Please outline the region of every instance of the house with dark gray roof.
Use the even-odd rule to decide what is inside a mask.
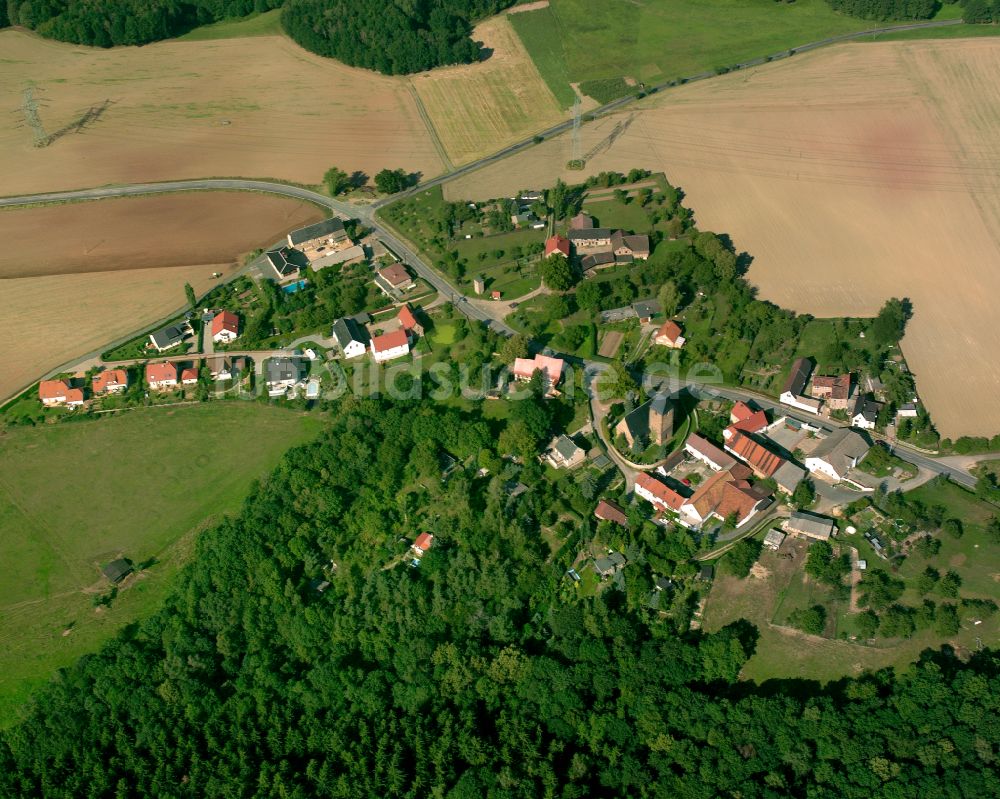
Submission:
[[[308,372],[308,361],[300,358],[277,357],[268,359],[265,369],[265,378],[269,395],[273,397],[285,395],[289,390],[302,384]]]
[[[794,511],[785,524],[785,529],[790,532],[799,534],[813,539],[826,541],[832,536],[835,529],[835,522],[831,519],[804,511]]]
[[[184,323],[182,324],[171,324],[154,332],[149,336],[152,346],[160,353],[180,345],[191,331],[190,325]]]
[[[821,405],[821,400],[808,397],[804,395],[813,367],[812,361],[805,357],[796,359],[792,365],[789,375],[779,397],[781,403],[818,415]]]
[[[661,307],[658,301],[654,299],[649,299],[636,302],[632,307],[640,323],[644,324],[650,321],[653,317],[661,312]]]
[[[277,280],[281,282],[296,279],[300,276],[300,270],[305,264],[301,263],[301,255],[294,250],[284,247],[275,250],[267,251],[265,257],[275,274]]]
[[[341,318],[334,322],[332,328],[332,335],[339,347],[344,358],[348,359],[364,355],[367,350],[367,337],[353,318]]]
[[[820,442],[806,458],[805,465],[810,472],[838,481],[843,480],[848,471],[863,459],[870,449],[869,445],[861,435],[849,428],[838,428]]]
[[[875,428],[879,412],[882,408],[882,404],[868,398],[859,395],[852,410],[851,421],[852,426],[862,429],[870,430]]]
[[[102,569],[102,573],[111,583],[116,584],[120,583],[124,578],[133,572],[133,564],[128,558],[119,558],[110,562]]]
[[[594,563],[595,571],[602,577],[612,575],[623,569],[627,562],[624,556],[618,552],[613,552],[605,557],[595,558]]]
[[[576,444],[572,439],[565,435],[558,435],[550,444],[545,456],[550,465],[554,468],[564,468],[571,469],[581,464],[586,458],[585,451]]]

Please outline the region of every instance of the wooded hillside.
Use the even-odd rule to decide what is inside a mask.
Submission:
[[[886,672],[821,688],[805,681],[757,685],[736,682],[741,666],[756,645],[755,628],[740,622],[714,634],[680,633],[611,590],[584,601],[559,593],[565,566],[550,563],[537,521],[553,501],[537,464],[524,467],[531,490],[517,501],[506,493],[500,467],[484,479],[460,471],[442,482],[436,457],[445,449],[459,458],[492,450],[495,433],[482,419],[427,404],[347,399],[333,416],[332,427],[318,442],[295,450],[247,502],[241,515],[202,535],[194,561],[165,608],[70,670],[40,696],[29,719],[0,737],[0,795],[7,797],[543,797],[873,797],[998,795],[1000,659],[988,650],[964,664],[947,652],[928,654],[903,677]],[[424,529],[437,537],[418,568],[408,566],[407,545]]]

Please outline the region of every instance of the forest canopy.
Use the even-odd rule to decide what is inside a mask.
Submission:
[[[511,5],[510,0],[300,0],[194,0],[0,0],[0,27],[6,24],[22,25],[53,39],[94,46],[140,45],[180,35],[199,25],[286,6],[281,17],[287,33],[307,50],[354,65],[392,74],[415,72],[442,65],[473,62],[479,59],[480,47],[469,38],[473,22]]]
[[[996,764],[1000,746],[1000,658],[987,650],[962,663],[948,650],[929,654],[901,676],[888,670],[822,687],[804,680],[762,685],[737,682],[741,667],[757,645],[756,629],[741,621],[712,634],[671,628],[612,589],[586,600],[560,592],[566,565],[552,563],[537,521],[553,501],[539,465],[526,458],[519,477],[532,488],[518,500],[504,490],[506,465],[484,478],[473,468],[441,479],[436,456],[447,450],[462,461],[496,448],[497,430],[476,414],[415,402],[343,399],[321,439],[290,452],[274,473],[257,487],[239,515],[202,534],[190,565],[163,609],[65,672],[40,694],[24,722],[0,735],[0,795],[7,797],[450,797],[705,797],[879,797],[1000,795]],[[413,568],[406,551],[415,534],[432,530],[435,544]]]

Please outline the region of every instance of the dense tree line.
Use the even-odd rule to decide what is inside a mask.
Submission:
[[[285,6],[281,20],[289,35],[308,50],[352,64],[391,74],[415,72],[442,65],[478,61],[481,48],[469,37],[474,20],[496,13],[511,4],[511,0],[394,0],[245,0],[0,0],[0,26],[7,24],[23,25],[51,38],[80,44],[108,47],[116,45],[138,45],[178,36],[199,25]]]
[[[226,18],[244,16],[255,11],[266,11],[280,6],[283,0],[6,0],[6,13],[10,23],[28,27],[47,37],[80,44],[104,47],[119,45],[140,45],[180,35],[197,26]]]
[[[827,0],[828,4],[836,11],[860,18],[882,21],[889,20],[907,20],[930,19],[940,8],[939,0]]]
[[[321,55],[333,57],[352,65],[364,67],[389,74],[402,74],[420,71],[441,65],[473,62],[479,59],[480,47],[469,38],[473,20],[495,13],[510,4],[510,0],[428,0],[424,2],[373,0],[289,0],[282,14],[283,24],[289,35],[305,48]]]
[[[444,448],[461,458],[492,448],[496,433],[482,420],[432,406],[346,399],[320,441],[293,451],[247,501],[241,514],[205,533],[166,607],[65,672],[39,695],[28,718],[0,736],[0,795],[7,797],[475,797],[812,797],[998,796],[1000,658],[987,650],[964,664],[947,651],[929,654],[905,674],[879,673],[821,688],[806,681],[757,687],[736,679],[756,643],[755,630],[742,622],[713,634],[677,632],[636,611],[619,590],[585,601],[560,598],[561,568],[548,563],[531,494],[548,492],[546,480],[532,481],[525,507],[507,495],[499,472],[483,480],[461,472],[442,483],[433,457]],[[400,562],[413,535],[427,528],[438,538],[417,569]]]

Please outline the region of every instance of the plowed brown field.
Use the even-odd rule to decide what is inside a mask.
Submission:
[[[1000,432],[1000,327],[995,302],[1000,293],[1000,135],[1000,42],[990,39],[846,44],[675,90],[643,103],[627,131],[587,164],[588,172],[637,166],[665,171],[671,182],[682,187],[701,227],[730,234],[738,248],[754,256],[749,276],[766,299],[819,316],[873,314],[888,296],[909,296],[916,310],[902,345],[923,397],[943,436]],[[506,195],[523,187],[551,185],[557,177],[578,182],[582,173],[565,171],[571,145],[565,136],[447,185],[446,197],[476,199]],[[583,152],[602,141],[624,115],[583,126]]]
[[[184,283],[190,283],[200,293],[214,286],[213,271],[229,274],[238,267],[238,255],[278,240],[286,231],[323,218],[320,210],[301,202],[256,194],[215,192],[99,201],[0,212],[0,297],[4,310],[0,317],[0,400],[61,364],[99,348],[180,308],[185,303]]]

